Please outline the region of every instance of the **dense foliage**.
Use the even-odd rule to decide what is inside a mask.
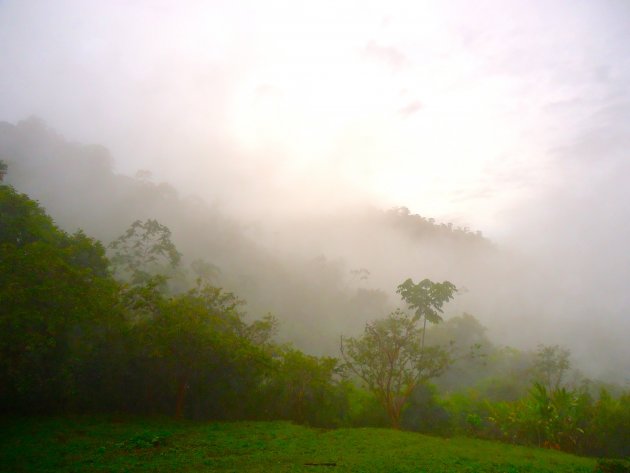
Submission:
[[[248,323],[242,308],[245,301],[200,279],[194,288],[171,294],[164,283],[165,276],[157,273],[162,255],[173,266],[179,255],[170,239],[170,232],[156,221],[136,222],[113,246],[116,268],[122,274],[120,283],[112,277],[103,245],[79,232],[71,236],[60,230],[38,204],[5,185],[0,190],[0,409],[5,413],[121,411],[142,414],[166,414],[199,418],[226,419],[279,417],[322,425],[338,424],[345,406],[334,359],[311,357],[290,348],[276,346],[271,340],[277,324],[271,315]]]
[[[117,284],[107,275],[107,263],[103,247],[80,232],[70,236],[59,229],[37,204],[9,187],[3,186],[0,190],[0,409],[7,411],[22,410],[47,410],[67,407],[74,402],[79,385],[77,375],[85,361],[116,318],[117,296]]]
[[[530,383],[523,395],[514,396],[514,391],[490,389],[497,384],[480,382],[474,387],[469,387],[440,397],[434,387],[420,386],[414,393],[403,416],[403,426],[409,429],[443,435],[466,435],[514,443],[560,450],[586,455],[621,457],[630,456],[630,393],[624,393],[614,396],[603,386],[585,379],[576,386],[564,385],[549,390],[544,383],[550,373],[548,369],[541,371],[541,365],[552,361],[557,371],[551,374],[556,380],[559,372],[568,369],[565,351],[552,347],[540,346],[526,374],[522,374]],[[556,353],[556,360],[549,360],[549,352]]]
[[[514,401],[493,401],[480,397],[474,390],[450,396],[440,403],[440,409],[445,409],[450,419],[447,432],[469,435],[515,443],[548,448],[589,455],[616,457],[630,456],[630,396],[626,393],[615,399],[603,388],[596,397],[583,389],[571,389],[563,388],[549,393],[541,383],[533,385],[527,397]]]

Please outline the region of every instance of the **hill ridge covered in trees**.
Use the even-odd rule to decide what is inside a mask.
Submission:
[[[431,258],[451,258],[446,266],[453,267],[456,261],[478,258],[478,254],[493,250],[491,243],[478,232],[472,232],[413,214],[404,207],[385,211],[369,208],[350,216],[342,215],[323,222],[300,222],[298,226],[309,230],[297,235],[280,230],[252,230],[215,207],[193,197],[183,197],[169,184],[152,182],[144,176],[131,177],[114,173],[112,156],[101,145],[85,145],[68,141],[35,117],[15,124],[0,122],[0,155],[11,167],[6,181],[38,200],[63,228],[71,232],[79,228],[108,244],[134,221],[155,218],[169,227],[173,233],[173,238],[190,262],[199,260],[214,267],[213,282],[243,294],[254,312],[274,312],[286,323],[284,336],[313,352],[335,352],[337,329],[356,331],[368,320],[386,313],[391,307],[389,292],[398,274],[387,275],[364,258],[364,254],[382,254],[405,245],[411,248],[427,246]],[[344,255],[345,247],[352,246],[359,232],[371,235],[362,243],[368,246],[351,261]],[[309,233],[312,245],[299,250],[297,257],[287,249],[309,239]],[[301,330],[295,320],[304,321],[307,328]],[[400,242],[393,247],[391,235]],[[314,305],[302,304],[304,300],[312,301]],[[325,245],[338,239],[330,248]]]

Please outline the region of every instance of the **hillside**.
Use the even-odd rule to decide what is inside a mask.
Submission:
[[[131,157],[110,155],[104,146],[75,143],[61,136],[39,119],[33,118],[14,124],[0,122],[0,157],[10,165],[5,182],[38,200],[61,227],[71,232],[79,228],[107,244],[124,232],[134,220],[154,218],[171,228],[175,244],[184,255],[179,289],[200,275],[190,264],[199,259],[209,264],[211,283],[236,293],[247,301],[246,311],[254,318],[271,312],[281,321],[279,338],[313,354],[338,355],[338,336],[358,334],[367,322],[384,316],[401,302],[393,289],[407,277],[452,281],[461,291],[447,310],[447,317],[471,312],[488,330],[487,335],[492,342],[530,350],[539,343],[562,344],[570,348],[582,369],[591,376],[617,382],[628,377],[627,346],[620,331],[610,324],[599,324],[589,315],[601,308],[596,298],[590,297],[589,304],[579,303],[569,275],[554,267],[555,259],[521,253],[505,245],[495,245],[480,233],[415,214],[403,207],[386,210],[366,206],[352,209],[323,209],[319,214],[281,215],[273,207],[253,221],[228,213],[215,202],[208,203],[166,183],[153,181],[145,170],[132,177],[116,173],[114,163]]]
[[[337,354],[339,333],[357,333],[365,322],[386,315],[398,301],[392,290],[408,276],[449,279],[480,294],[478,272],[488,265],[488,258],[496,258],[498,252],[481,234],[412,214],[404,208],[385,211],[368,207],[345,213],[290,219],[279,224],[273,208],[260,221],[245,223],[196,197],[184,197],[169,184],[152,182],[145,171],[132,178],[114,172],[114,159],[103,146],[74,143],[59,135],[40,120],[32,118],[16,124],[0,123],[0,155],[9,165],[8,184],[38,200],[59,225],[68,231],[83,230],[106,244],[122,233],[134,220],[155,218],[172,230],[175,243],[184,256],[184,271],[190,281],[197,275],[189,266],[192,261],[202,259],[217,268],[212,283],[237,293],[248,302],[247,311],[255,317],[271,311],[281,320],[281,337],[313,353]],[[466,310],[476,309],[467,305]]]
[[[285,422],[199,423],[179,423],[158,420],[124,422],[119,420],[91,419],[56,419],[5,422],[0,431],[0,465],[4,471],[18,472],[82,471],[134,472],[165,471],[192,472],[300,472],[304,471],[373,472],[458,472],[491,473],[506,472],[567,473],[592,472],[596,461],[549,450],[520,447],[486,441],[460,438],[447,439],[384,429],[354,429],[322,430],[293,425]]]

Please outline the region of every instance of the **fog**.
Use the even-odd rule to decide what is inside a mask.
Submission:
[[[81,228],[108,242],[135,218],[164,218],[188,259],[203,257],[223,268],[221,283],[249,299],[253,309],[278,312],[288,336],[312,351],[333,351],[338,332],[353,332],[397,302],[394,287],[408,277],[452,280],[462,290],[448,313],[472,312],[487,327],[495,342],[527,348],[543,342],[567,345],[584,370],[620,380],[629,379],[630,247],[630,160],[630,4],[624,0],[566,1],[333,2],[231,2],[111,1],[0,1],[0,121],[8,122],[0,140],[0,157],[10,164],[9,183],[39,199],[59,222],[69,229]],[[419,235],[405,226],[415,213],[438,223]],[[78,168],[76,158],[101,160],[102,168],[98,177]],[[439,229],[447,223],[481,232],[486,238]],[[373,291],[363,313],[353,295],[356,290]],[[44,120],[52,131],[32,121],[11,128],[32,114]],[[133,179],[138,170],[150,170],[151,178]],[[397,220],[382,211],[402,207]],[[108,149],[82,147],[71,143],[98,144]],[[387,303],[378,298],[378,289],[389,295]]]

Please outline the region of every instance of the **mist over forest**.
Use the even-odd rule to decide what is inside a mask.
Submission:
[[[78,143],[60,134],[42,119],[32,117],[14,124],[0,123],[0,154],[10,166],[6,182],[38,200],[60,226],[70,232],[81,229],[107,244],[123,233],[134,220],[156,219],[171,229],[174,242],[184,258],[179,274],[173,275],[173,290],[183,290],[199,276],[238,295],[247,301],[246,311],[254,318],[271,312],[280,320],[280,338],[314,355],[338,355],[340,334],[356,336],[367,322],[382,317],[401,304],[394,288],[407,277],[454,281],[460,290],[455,301],[449,305],[447,318],[470,312],[486,329],[491,343],[532,350],[539,344],[560,344],[571,349],[577,367],[590,376],[625,384],[628,376],[628,349],[624,336],[629,326],[624,303],[625,292],[615,290],[621,276],[623,256],[610,254],[608,270],[599,273],[605,253],[596,258],[589,247],[570,246],[583,241],[575,237],[564,246],[553,248],[515,239],[490,240],[482,232],[412,213],[407,207],[381,208],[369,204],[322,209],[318,212],[280,216],[271,207],[256,219],[236,215],[211,202],[154,179],[148,170],[139,170],[133,177],[114,171],[116,159],[104,145]],[[601,231],[590,229],[591,238],[603,237]],[[569,250],[582,252],[579,262]],[[611,235],[609,240],[618,241],[619,235]]]

